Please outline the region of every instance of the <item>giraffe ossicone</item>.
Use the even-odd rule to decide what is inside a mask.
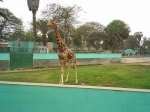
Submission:
[[[56,40],[58,45],[59,51],[58,55],[60,64],[61,66],[61,72],[60,83],[58,84],[63,84],[64,82],[63,78],[64,76],[64,68],[67,62],[68,64],[68,73],[65,81],[68,81],[69,76],[70,72],[70,67],[72,63],[73,63],[73,64],[75,71],[75,75],[76,83],[78,83],[77,74],[77,69],[76,65],[77,59],[76,61],[76,56],[73,51],[71,51],[63,41],[60,35],[58,27],[56,22],[52,20],[50,21],[49,21],[47,25],[53,27],[53,28],[55,32]]]

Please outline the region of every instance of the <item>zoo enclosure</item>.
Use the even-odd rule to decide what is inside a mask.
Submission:
[[[21,53],[0,53],[0,70],[14,69],[19,68],[26,68],[43,67],[60,66],[58,58],[58,54],[43,54]],[[84,65],[97,64],[114,63],[119,63],[121,59],[122,55],[120,54],[96,54],[92,53],[86,54],[82,54],[78,53],[80,54],[76,54],[77,60],[77,65]]]

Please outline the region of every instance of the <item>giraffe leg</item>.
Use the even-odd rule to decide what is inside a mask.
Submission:
[[[61,72],[60,83],[58,84],[63,84],[63,79],[64,71],[64,67],[61,63]]]
[[[76,63],[74,63],[75,75],[76,80],[76,84],[78,84],[77,74],[77,70]]]
[[[68,66],[68,72],[65,82],[69,81],[68,80],[68,78],[70,74],[70,67],[71,63],[69,61]]]
[[[76,80],[76,84],[78,84],[77,73],[77,69],[75,69],[75,74]]]

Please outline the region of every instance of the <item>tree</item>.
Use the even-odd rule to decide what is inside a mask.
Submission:
[[[26,31],[24,35],[23,41],[34,41],[33,35],[34,37],[33,32],[33,30],[32,29],[27,31]],[[37,37],[36,41],[38,42],[41,42],[41,38],[38,34]]]
[[[18,23],[18,26],[14,31],[9,37],[9,40],[20,40],[18,41],[24,40],[24,34],[25,36],[24,28],[22,23],[22,19],[20,23]]]
[[[0,10],[0,16],[1,16],[8,21],[8,19],[4,11],[2,10]],[[2,2],[4,1],[0,0]]]
[[[138,42],[136,38],[132,35],[131,35],[127,38],[129,39],[126,39],[124,43],[125,43],[125,48],[128,49],[136,50],[138,47]]]
[[[83,49],[86,45],[89,47],[90,50],[90,43],[87,42],[86,44],[86,42],[89,37],[90,34],[94,32],[104,32],[104,26],[97,22],[86,22],[86,23],[80,26],[76,29],[76,36],[75,36],[77,40],[78,37],[78,40],[82,41],[83,45]]]
[[[145,50],[146,51],[150,51],[150,38],[144,37],[143,40],[143,45],[142,46]]]
[[[108,44],[108,49],[110,49],[112,51],[118,47],[119,47],[120,44],[123,43],[123,40],[127,39],[129,35],[130,31],[130,27],[123,21],[119,20],[114,20],[106,26],[105,31],[107,35],[107,39],[106,40]]]
[[[87,42],[95,48],[96,52],[97,52],[100,47],[101,47],[103,43],[104,33],[102,32],[93,32],[89,35],[89,39],[88,37]]]
[[[24,40],[25,41],[34,41],[33,36],[33,32],[29,31],[27,31],[26,33],[25,31]]]
[[[19,40],[18,41],[24,40],[24,35],[25,35],[23,30],[19,29],[21,30],[16,30],[13,34],[9,36],[9,40],[13,40],[11,41],[15,40]]]
[[[79,38],[74,38],[73,42],[74,44],[74,50],[76,50],[81,47],[82,44]]]
[[[78,14],[82,9],[79,7],[75,5],[71,6],[63,6],[59,4],[51,3],[53,4],[47,4],[47,7],[42,11],[42,15],[44,19],[48,20],[52,20],[51,19],[56,21],[58,24],[60,28],[63,32],[63,36],[61,37],[64,39],[64,43],[66,39],[69,38],[70,38],[72,28],[74,27],[72,26],[78,23],[77,18],[79,17]]]
[[[104,26],[101,24],[97,22],[86,22],[86,23],[82,25],[77,28],[78,35],[81,39],[82,36],[85,41],[88,37],[90,33],[95,32],[103,32],[104,30]]]
[[[48,25],[47,27],[48,20],[43,20],[39,19],[36,24],[37,30],[41,32],[42,34],[42,41],[44,46],[46,46],[47,39],[46,35],[49,29]]]
[[[6,15],[2,12],[0,12],[0,16],[1,16],[8,21],[8,19]]]
[[[50,42],[54,42],[55,35],[54,30],[53,32],[49,32],[48,34],[48,38],[47,41]],[[56,40],[55,38],[55,42],[56,44]]]
[[[6,20],[2,17],[0,17],[0,38],[3,38],[8,39],[10,35],[11,35],[16,31],[21,28],[19,27],[22,27],[22,21],[18,18],[13,15],[13,13],[12,13],[7,9],[3,9],[1,8],[0,10],[4,10],[7,15],[7,16],[9,19],[9,21]]]
[[[143,33],[141,32],[135,32],[134,35],[135,37],[138,41],[139,46],[140,46],[140,42],[143,35]]]

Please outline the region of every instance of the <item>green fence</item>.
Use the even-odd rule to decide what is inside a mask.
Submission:
[[[25,54],[21,53],[22,54],[18,53],[11,53],[10,56],[10,69],[23,68],[32,68],[33,66],[33,54],[27,54],[23,53]]]
[[[34,43],[35,42],[27,42],[23,41],[25,42],[21,41],[23,42],[13,41],[8,41],[8,46],[0,46],[0,53],[33,53]],[[39,46],[40,44],[40,42],[36,42],[36,46]]]
[[[17,52],[22,53],[32,53],[33,52],[33,48],[29,48],[17,47],[13,46],[15,47],[8,47],[0,46],[0,53],[19,53]]]
[[[6,53],[10,52],[10,48],[9,47],[1,46],[0,47],[0,53]]]

